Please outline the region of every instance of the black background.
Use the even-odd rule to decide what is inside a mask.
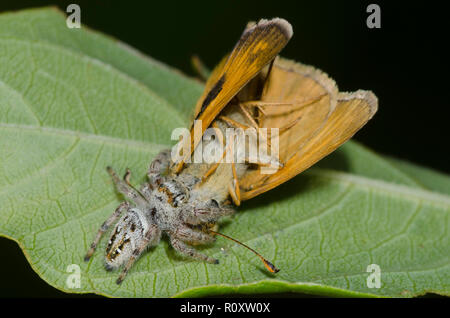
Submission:
[[[190,57],[197,53],[207,66],[212,68],[224,54],[231,49],[248,21],[262,18],[283,17],[293,25],[295,35],[280,55],[320,68],[336,80],[341,91],[353,91],[357,89],[370,89],[379,97],[379,111],[366,127],[357,134],[355,138],[375,151],[449,173],[448,161],[448,127],[449,89],[448,12],[441,2],[379,1],[269,1],[265,0],[253,1],[109,1],[105,0],[71,1],[9,1],[1,0],[0,12],[40,6],[56,5],[64,11],[70,2],[81,5],[81,22],[92,28],[113,36],[147,54],[190,75],[194,75],[190,65]],[[31,269],[17,245],[11,241],[0,238],[1,257],[0,272],[3,277],[0,283],[0,296],[61,296],[76,297],[55,290],[40,279]],[[366,25],[366,9],[369,3],[378,3],[381,8],[381,29],[369,29]]]

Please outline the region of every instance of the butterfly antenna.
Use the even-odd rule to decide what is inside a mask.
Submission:
[[[266,259],[260,254],[250,247],[243,243],[233,238],[226,235],[209,229],[208,231],[214,234],[221,236],[234,242],[246,248],[251,251],[257,256],[259,257],[264,264],[265,266],[270,272],[275,273],[279,272],[279,269],[275,267],[276,266]]]

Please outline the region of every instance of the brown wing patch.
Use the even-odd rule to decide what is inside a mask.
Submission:
[[[219,80],[223,73],[223,69],[228,59],[229,54],[228,56],[227,54],[216,66],[211,73],[205,85],[204,91],[202,95],[197,102],[195,109],[194,116],[195,114],[194,118],[198,118],[197,117],[207,96]]]

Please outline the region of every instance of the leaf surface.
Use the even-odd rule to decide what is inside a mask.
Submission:
[[[219,295],[229,293],[263,293],[294,292],[338,296],[379,296],[412,297],[429,292],[450,295],[449,177],[430,170],[378,155],[355,142],[349,142],[316,166],[276,189],[245,203],[233,219],[225,219],[221,226],[223,232],[255,248],[282,269],[276,276],[269,274],[251,253],[221,238],[202,252],[222,260],[218,266],[187,260],[177,255],[165,241],[141,257],[120,287],[114,283],[119,273],[105,271],[103,264],[104,238],[90,262],[83,262],[83,257],[98,228],[121,201],[104,169],[109,164],[122,173],[128,167],[133,171],[132,182],[137,184],[143,181],[148,164],[156,153],[172,144],[170,138],[173,128],[187,126],[195,102],[203,89],[199,83],[111,38],[87,29],[67,29],[63,13],[47,8],[0,15],[0,234],[19,243],[32,267],[49,284],[66,292],[85,293],[92,292],[108,296],[151,297]],[[367,288],[367,266],[375,263],[381,268],[381,288]],[[67,267],[72,264],[80,265],[81,288],[69,288]]]

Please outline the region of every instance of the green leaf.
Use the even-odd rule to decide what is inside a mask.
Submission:
[[[202,251],[221,259],[219,266],[187,260],[175,254],[166,241],[142,256],[119,287],[115,282],[119,273],[104,271],[103,262],[104,238],[90,262],[84,263],[83,257],[98,228],[121,201],[104,169],[109,164],[122,173],[128,166],[133,172],[132,183],[143,182],[148,163],[157,152],[170,146],[172,129],[188,125],[191,110],[202,89],[200,84],[112,39],[87,29],[67,29],[64,15],[53,9],[36,9],[0,15],[0,234],[18,242],[34,270],[52,286],[67,292],[134,297],[198,296],[238,293],[250,294],[257,293],[296,292],[336,296],[379,296],[412,297],[429,292],[450,295],[449,177],[396,160],[386,159],[354,142],[349,142],[318,165],[276,189],[243,204],[236,216],[222,223],[221,231],[255,248],[282,269],[277,275],[270,275],[255,257],[246,250],[222,239]],[[367,288],[368,264],[378,264],[381,270],[381,288]],[[72,264],[80,265],[81,288],[69,288],[67,267]]]
[[[428,168],[418,166],[409,162],[403,161],[398,159],[386,157],[386,159],[392,163],[397,168],[406,174],[410,175],[414,180],[424,188],[445,194],[450,195],[450,179],[448,176]]]

